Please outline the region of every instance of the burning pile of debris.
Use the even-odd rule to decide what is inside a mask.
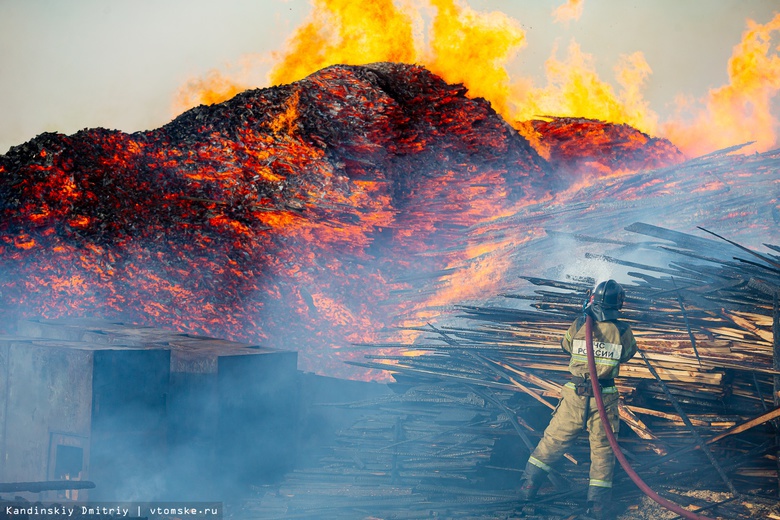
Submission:
[[[2,311],[13,318],[94,316],[242,340],[264,340],[268,346],[300,349],[302,368],[342,376],[346,366],[332,358],[345,343],[376,340],[375,331],[392,323],[392,317],[428,303],[429,292],[409,299],[417,284],[408,282],[409,274],[443,273],[472,256],[473,243],[463,233],[471,227],[515,212],[517,206],[551,199],[554,193],[571,185],[571,174],[557,175],[546,160],[482,99],[470,99],[462,85],[450,85],[421,67],[380,62],[369,66],[331,66],[293,84],[245,92],[222,104],[194,108],[160,129],[130,134],[102,129],[84,130],[73,135],[43,134],[0,157],[0,230]],[[574,140],[599,139],[612,153],[615,170],[635,164],[669,165],[680,159],[668,142],[653,140],[630,128],[593,122],[557,120],[537,130],[553,161],[569,161],[580,151],[564,145],[563,129],[570,128]],[[408,290],[405,298],[393,299],[395,292]],[[452,304],[458,297],[444,295],[441,300]],[[291,320],[300,324],[294,331],[286,325]]]
[[[550,163],[554,171],[564,172],[570,176],[588,174],[607,175],[617,171],[632,171],[649,170],[683,162],[685,158],[681,152],[667,140],[650,137],[627,125],[606,124],[600,121],[581,118],[546,117],[521,124],[533,128],[533,135],[538,136],[537,147]]]

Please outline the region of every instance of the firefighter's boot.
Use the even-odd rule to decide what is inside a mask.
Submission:
[[[526,466],[519,490],[518,496],[520,501],[527,502],[533,500],[535,497],[547,475],[546,471],[534,465],[529,462]]]
[[[615,518],[611,503],[611,488],[601,488],[590,486],[587,499],[587,511],[584,517],[589,520],[613,520]]]

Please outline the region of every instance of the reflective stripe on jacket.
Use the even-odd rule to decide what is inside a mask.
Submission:
[[[619,364],[627,361],[633,357],[637,351],[636,341],[629,326],[620,320],[594,321],[592,326],[594,354],[598,379],[618,377],[619,371]],[[562,348],[571,355],[569,370],[575,376],[584,376],[589,374],[585,336],[585,318],[582,316],[573,322],[567,331],[561,343]]]

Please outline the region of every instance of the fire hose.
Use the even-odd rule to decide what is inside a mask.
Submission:
[[[630,478],[644,494],[665,508],[676,513],[682,517],[693,520],[713,520],[709,517],[702,516],[688,510],[662,497],[649,487],[633,469],[622,452],[610,425],[601,392],[596,370],[592,336],[592,317],[586,313],[586,338],[588,365],[591,382],[601,422],[616,458]]]

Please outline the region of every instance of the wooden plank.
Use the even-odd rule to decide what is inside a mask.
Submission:
[[[632,405],[628,405],[627,408],[636,413],[662,418],[670,421],[682,423],[682,418],[678,415],[664,412],[657,410],[636,406]],[[699,426],[710,426],[708,422],[695,419],[689,418],[692,424]]]
[[[736,314],[737,313],[726,311],[724,308],[721,312],[722,315],[728,318],[741,328],[754,334],[769,343],[773,343],[773,335],[771,332],[762,330],[748,320]]]
[[[771,411],[745,422],[715,436],[706,442],[709,444],[716,442],[726,437],[743,432],[777,418],[780,417],[780,407],[777,407]]]
[[[696,251],[707,251],[712,252],[724,249],[722,245],[716,241],[695,236],[639,222],[637,222],[623,228],[628,231],[665,240],[675,243],[680,247],[684,247]]]
[[[668,451],[667,448],[660,444],[658,437],[654,435],[650,429],[636,416],[630,408],[624,404],[622,400],[618,404],[619,417],[642,439],[650,441],[651,449],[660,455],[666,455]]]

